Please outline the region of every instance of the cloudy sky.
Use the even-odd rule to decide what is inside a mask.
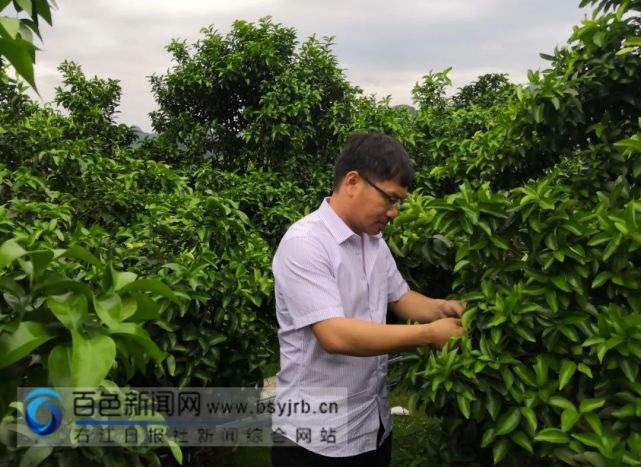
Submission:
[[[165,47],[173,37],[193,42],[200,38],[200,28],[210,25],[225,35],[235,19],[254,21],[269,14],[273,21],[296,29],[300,42],[311,35],[334,36],[334,51],[349,80],[363,89],[365,94],[390,95],[394,104],[411,104],[410,92],[415,83],[430,70],[439,71],[451,66],[454,89],[474,81],[480,74],[491,72],[507,73],[512,82],[525,82],[528,69],[544,68],[546,63],[538,56],[539,52],[551,53],[556,45],[564,45],[572,30],[591,11],[578,8],[579,0],[251,0],[57,0],[58,8],[53,14],[54,28],[44,27],[36,67],[36,79],[43,101],[50,101],[61,78],[56,67],[65,59],[77,61],[87,75],[120,80],[123,92],[118,121],[150,130],[148,112],[156,108],[150,89],[148,76],[165,73],[172,65]]]

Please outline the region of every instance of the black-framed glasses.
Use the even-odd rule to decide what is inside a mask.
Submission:
[[[399,211],[402,205],[406,200],[405,198],[399,198],[386,192],[366,177],[360,174],[359,174],[367,183],[378,191],[385,199],[390,205],[394,207]]]

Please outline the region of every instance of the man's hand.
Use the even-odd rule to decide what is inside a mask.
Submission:
[[[443,318],[431,323],[423,325],[424,326],[429,327],[430,333],[430,344],[435,347],[440,349],[446,344],[450,337],[463,335],[464,331],[461,324],[461,320],[457,318]]]
[[[464,302],[453,300],[437,299],[428,297],[414,291],[410,290],[397,301],[389,304],[392,311],[403,320],[408,320],[417,321],[421,323],[428,323],[433,322],[442,318],[460,318],[466,306]]]
[[[464,302],[456,300],[442,300],[440,310],[442,318],[461,318],[467,305]]]

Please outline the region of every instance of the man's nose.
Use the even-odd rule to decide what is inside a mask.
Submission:
[[[386,214],[390,221],[397,217],[399,210],[396,206],[393,206],[389,208]]]

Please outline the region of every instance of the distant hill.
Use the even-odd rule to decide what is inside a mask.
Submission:
[[[405,104],[402,104],[392,107],[400,110],[405,109],[410,113],[413,115],[416,114],[417,111],[416,110],[413,106]]]
[[[147,138],[154,139],[158,136],[156,133],[148,133],[142,130],[139,126],[135,125],[130,126],[130,128],[134,133],[136,135],[136,139],[132,144],[134,147],[139,145],[143,140]]]

